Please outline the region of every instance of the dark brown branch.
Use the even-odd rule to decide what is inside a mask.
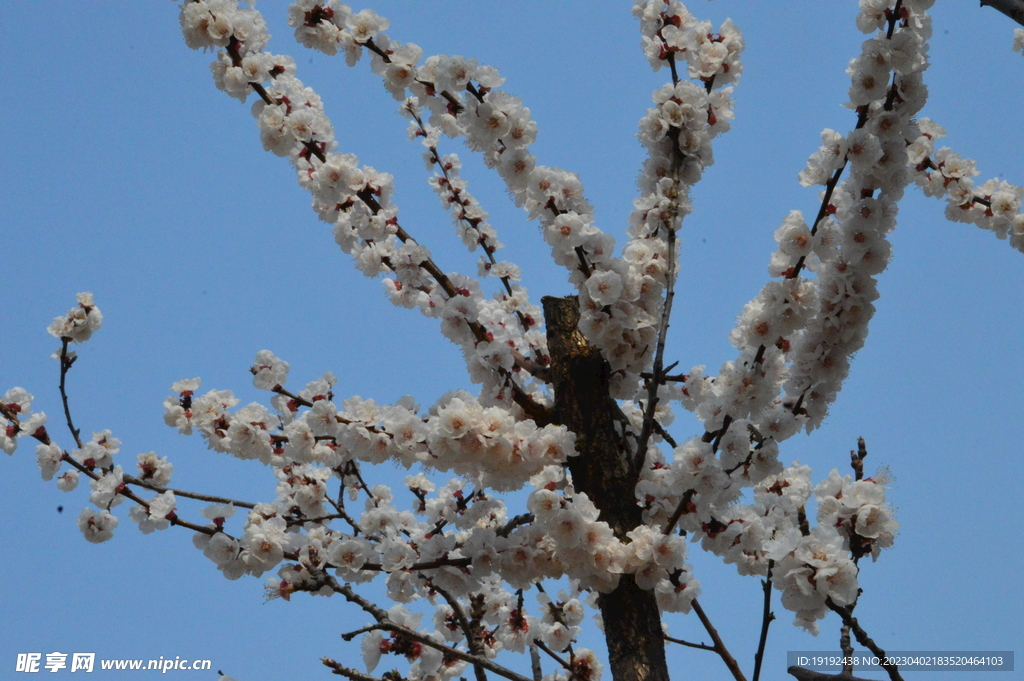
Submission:
[[[539,639],[534,639],[532,642],[533,646],[542,650],[560,665],[569,672],[572,678],[582,678],[573,669],[570,661],[567,661],[553,651]]]
[[[655,414],[659,399],[658,392],[660,385],[664,382],[663,377],[666,372],[664,368],[664,355],[669,324],[674,297],[675,239],[676,241],[675,225],[663,221],[661,228],[667,230],[667,249],[666,290],[652,371],[653,378],[649,384],[646,409],[644,413],[640,436],[637,441],[634,466],[638,469],[642,468],[645,462],[650,438],[654,432],[656,423]]]
[[[844,658],[843,672],[852,674],[854,665],[852,659],[854,652],[850,634],[850,627],[844,623],[840,630],[840,648]]]
[[[658,421],[654,421],[654,432],[664,439],[665,442],[674,449],[678,447],[677,443],[674,439],[664,428]]]
[[[431,589],[441,595],[452,609],[453,613],[465,637],[470,654],[480,657],[485,656],[485,651],[481,641],[479,621],[471,622],[467,617],[459,601],[447,591],[430,581],[428,577],[421,575],[429,584]],[[477,681],[486,681],[486,673],[482,666],[474,665],[475,676]]]
[[[704,643],[694,643],[680,639],[677,639],[667,635],[664,636],[666,641],[693,648],[703,650],[714,652],[717,652],[715,647]]]
[[[714,643],[714,649],[719,655],[736,680],[737,681],[746,681],[745,677],[737,662],[728,650],[716,629],[712,624],[700,605],[696,597],[692,602],[692,607],[698,616]]]
[[[202,526],[180,519],[172,511],[166,518],[171,525],[178,526],[212,536],[219,531],[208,527]],[[99,480],[102,476],[97,474],[93,469],[78,462],[65,452],[61,459],[93,480]],[[131,491],[126,485],[130,484],[124,479],[131,476],[122,476],[123,488],[118,490],[117,494],[142,506],[148,510],[149,503]]]
[[[541,661],[537,646],[532,641],[529,647],[531,660],[531,669],[533,676],[533,681],[542,681],[543,673],[541,665]]]
[[[344,641],[349,642],[359,635],[377,630],[377,625],[369,625],[356,630],[341,634],[341,637]]]
[[[673,382],[684,382],[689,380],[690,376],[686,374],[669,375],[665,374],[661,379],[662,383]],[[649,380],[653,380],[653,374],[648,372],[641,372],[640,377]]]
[[[404,569],[411,570],[425,570],[436,569],[442,567],[452,567],[465,568],[471,565],[471,558],[443,558],[436,560],[414,564]],[[384,570],[382,565],[374,563],[367,563],[360,568],[361,570],[378,572]]]
[[[509,520],[505,525],[496,532],[496,535],[507,538],[510,533],[518,526],[531,523],[534,521],[534,517],[532,513],[528,513],[518,515]]]
[[[755,654],[755,663],[752,681],[759,681],[767,639],[768,631],[770,624],[775,618],[774,614],[771,610],[771,600],[772,588],[771,579],[774,562],[773,560],[768,560],[766,577],[762,581],[762,585],[764,592],[764,600],[761,631],[760,635],[758,648]]]
[[[512,350],[511,354],[516,365],[530,373],[533,376],[546,383],[550,383],[552,380],[550,369],[523,355],[518,350]]]
[[[423,645],[436,649],[449,656],[466,662],[473,665],[478,665],[489,671],[512,681],[532,681],[527,677],[523,676],[482,657],[472,655],[438,642],[434,639],[387,620],[380,622],[377,628],[417,642]]]
[[[873,680],[856,677],[851,674],[844,672],[837,674],[829,674],[815,671],[801,667],[796,666],[792,666],[787,669],[787,672],[799,681],[873,681]]]
[[[681,517],[685,514],[689,512],[689,507],[693,496],[696,492],[691,489],[685,492],[680,499],[679,503],[663,529],[663,534],[671,534],[674,530],[676,525]]]
[[[591,268],[587,261],[584,249],[580,246],[576,246],[574,250],[577,255],[580,265],[579,269],[583,272],[585,278],[589,278],[591,276],[592,272]]]
[[[72,339],[65,337],[61,339],[62,345],[59,359],[60,363],[60,377],[59,390],[61,397],[67,425],[79,449],[83,448],[83,444],[80,438],[80,430],[74,426],[70,410],[68,396],[66,390],[66,376],[75,359],[68,357],[68,344]]]
[[[842,619],[843,623],[851,629],[859,643],[872,652],[872,654],[882,660],[888,659],[885,651],[872,640],[861,626],[856,618],[851,615],[850,608],[837,605],[832,599],[828,598],[825,603],[832,611],[837,613]],[[881,664],[888,674],[891,681],[903,681],[896,664]]]
[[[228,498],[202,494],[190,492],[173,488],[163,487],[152,484],[144,480],[125,474],[123,478],[126,484],[133,484],[159,493],[172,492],[176,497],[180,497],[221,504],[229,504],[236,507],[254,509],[256,504]]]
[[[351,668],[346,667],[330,658],[324,657],[320,659],[324,665],[331,669],[333,674],[343,676],[353,681],[383,681],[383,679],[367,674],[363,673]]]
[[[1024,26],[1024,0],[980,0],[980,6],[984,7],[988,6],[1002,13],[1014,21]]]
[[[347,600],[357,605],[362,609],[373,617],[378,623],[383,622],[388,620],[388,613],[384,610],[355,592],[349,584],[340,584],[331,576],[327,575],[326,580],[327,584],[337,593],[341,594]]]

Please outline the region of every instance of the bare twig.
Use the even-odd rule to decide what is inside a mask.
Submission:
[[[79,449],[83,448],[83,444],[80,438],[80,430],[74,426],[70,410],[68,396],[66,390],[66,376],[68,371],[74,362],[74,358],[69,357],[68,352],[68,346],[71,339],[63,336],[59,360],[60,362],[60,377],[59,390],[61,397],[67,425]]]
[[[843,672],[852,674],[853,668],[853,662],[852,658],[854,650],[851,640],[849,625],[843,624],[840,631],[840,648],[843,654],[844,660]]]
[[[326,579],[327,583],[335,592],[340,594],[345,597],[348,601],[357,605],[370,615],[379,623],[389,620],[387,611],[384,610],[355,592],[349,584],[340,584],[328,574]]]
[[[229,504],[236,507],[252,509],[255,508],[255,504],[250,502],[246,502],[228,498],[190,492],[173,488],[162,487],[129,475],[123,475],[124,483],[133,484],[160,493],[171,492],[177,497],[188,498],[212,503],[225,504]]]
[[[860,625],[856,618],[852,616],[849,608],[838,605],[829,597],[825,603],[830,609],[841,617],[844,624],[850,628],[859,643],[872,652],[872,654],[882,660],[886,660],[887,656],[884,650],[874,642]],[[896,664],[881,664],[888,674],[891,681],[903,681]]]
[[[539,639],[534,639],[532,643],[537,648],[543,651],[569,672],[571,677],[582,679],[573,668],[571,662],[564,659],[552,650]]]
[[[343,676],[353,681],[383,681],[381,678],[362,673],[354,669],[346,667],[330,658],[325,657],[320,659],[324,665],[331,669],[333,674]]]
[[[671,534],[674,530],[676,525],[681,517],[685,514],[689,512],[689,506],[696,491],[690,489],[683,494],[676,508],[663,529],[663,534]]]
[[[667,641],[688,647],[714,652],[717,652],[714,646],[702,643],[695,643],[665,635],[664,638]]]
[[[719,655],[730,671],[736,681],[747,681],[736,660],[727,649],[716,629],[712,624],[700,605],[696,598],[692,602],[692,608],[697,614],[709,635],[712,639],[714,643],[714,649]]]
[[[766,577],[762,581],[762,585],[764,592],[764,602],[761,631],[760,635],[758,648],[755,654],[755,663],[752,681],[759,681],[760,672],[762,667],[763,659],[767,638],[770,623],[776,618],[771,610],[771,596],[772,590],[771,579],[774,561],[769,559],[768,563]]]
[[[529,647],[531,659],[531,670],[535,681],[542,681],[543,675],[541,664],[541,659],[536,645],[532,641]]]

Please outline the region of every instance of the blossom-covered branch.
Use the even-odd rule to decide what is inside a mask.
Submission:
[[[1000,239],[1008,239],[1009,245],[1019,251],[1024,252],[1024,214],[1021,209],[1024,198],[1024,188],[995,178],[990,179],[979,185],[972,178],[980,174],[974,161],[964,158],[947,147],[934,150],[935,141],[946,134],[946,130],[926,117],[919,121],[920,135],[908,145],[908,161],[913,172],[913,179],[926,196],[947,199],[946,218],[953,222],[969,223],[992,232]]]

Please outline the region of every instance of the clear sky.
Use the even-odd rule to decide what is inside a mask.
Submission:
[[[85,435],[108,427],[122,442],[121,463],[132,467],[136,453],[154,450],[175,464],[174,487],[256,501],[273,499],[274,481],[263,467],[208,452],[199,438],[184,438],[163,425],[161,404],[174,380],[201,375],[204,388],[233,389],[245,403],[259,398],[246,368],[264,347],[290,362],[297,386],[331,369],[340,379],[336,392],[390,402],[407,393],[428,405],[450,388],[470,388],[459,353],[420,314],[390,306],[376,283],[357,272],[313,213],[287,162],[263,151],[248,107],[214,89],[207,65],[212,57],[184,47],[173,2],[6,0],[0,4],[0,46],[5,84],[0,117],[0,391],[22,385],[51,418],[51,433],[66,447],[48,322],[72,306],[76,292],[92,291],[107,320],[83,348],[68,381],[75,419]],[[910,189],[902,208],[870,335],[824,427],[782,445],[782,460],[809,463],[820,480],[835,466],[844,472],[858,435],[867,438],[869,472],[885,463],[898,480],[889,492],[902,528],[894,548],[863,568],[857,614],[879,645],[891,650],[1024,650],[1019,619],[1022,608],[1021,415],[1024,411],[1023,255],[985,231],[944,220],[944,204]],[[12,678],[17,652],[95,652],[99,658],[204,658],[241,681],[328,678],[321,655],[362,664],[338,634],[365,625],[365,615],[340,600],[303,597],[263,604],[263,580],[226,581],[178,528],[143,537],[121,505],[115,539],[100,546],[85,542],[75,524],[88,488],[65,494],[40,479],[32,446],[27,442],[0,468],[0,678]],[[814,213],[817,194],[795,180],[826,126],[846,133],[856,121],[845,102],[847,62],[860,48],[853,0],[694,0],[689,9],[716,24],[731,16],[747,39],[733,131],[715,141],[716,162],[694,193],[695,212],[684,224],[682,273],[668,357],[684,368],[704,363],[712,371],[735,354],[726,338],[737,314],[765,283],[774,230],[790,209]],[[538,121],[538,162],[579,172],[603,230],[622,236],[642,158],[635,126],[668,74],[649,71],[629,2],[431,2],[367,4],[391,20],[390,36],[434,53],[462,54],[496,66]],[[976,2],[936,2],[927,114],[948,129],[944,143],[978,162],[982,175],[1024,184],[1024,59],[1010,50],[1013,23]],[[259,2],[274,35],[269,50],[295,55],[301,78],[323,96],[342,150],[395,175],[403,225],[450,271],[476,272],[476,257],[460,246],[427,183],[418,144],[408,142],[396,106],[363,62],[355,68],[297,46],[284,22],[286,2]],[[465,176],[489,213],[534,299],[570,292],[536,230],[468,151],[449,141],[446,150],[464,152]],[[691,547],[705,608],[748,673],[760,623],[760,584]],[[786,650],[836,650],[838,624],[830,617],[817,640],[794,628],[777,597],[764,679],[784,678]],[[710,652],[670,649],[678,678],[729,678],[725,667]],[[694,617],[673,616],[672,633],[693,640],[707,640]],[[683,414],[671,430],[679,441],[701,431]],[[932,672],[929,681],[995,677],[983,674]],[[374,480],[400,482],[404,472],[385,465]],[[169,678],[214,680],[216,673],[168,672]],[[181,503],[181,515],[196,521],[199,508]],[[99,681],[130,676],[96,671]]]

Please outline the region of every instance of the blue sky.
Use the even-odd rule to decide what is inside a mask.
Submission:
[[[391,307],[375,283],[357,272],[313,213],[286,162],[262,150],[249,108],[214,89],[207,66],[213,56],[186,49],[173,3],[15,1],[0,3],[6,102],[0,109],[3,248],[0,252],[0,389],[28,388],[65,447],[49,321],[73,305],[76,292],[92,290],[107,319],[68,378],[75,419],[85,434],[109,427],[122,441],[122,464],[151,449],[176,464],[172,486],[257,501],[272,499],[274,482],[263,468],[217,455],[163,426],[161,404],[174,380],[201,375],[204,388],[233,389],[245,403],[259,399],[246,368],[264,347],[290,362],[298,386],[330,369],[340,378],[336,393],[392,401],[407,393],[426,405],[451,388],[470,388],[458,351],[417,313]],[[1020,628],[1024,458],[1018,428],[1024,407],[1024,310],[1018,300],[1024,279],[1024,255],[977,228],[945,222],[942,204],[911,189],[901,207],[892,264],[880,278],[881,296],[868,340],[823,428],[784,443],[781,458],[811,464],[817,480],[845,465],[859,435],[867,438],[869,472],[885,463],[898,480],[890,491],[902,528],[895,547],[862,571],[858,614],[876,641],[892,650],[1024,650]],[[0,593],[0,676],[11,678],[16,652],[96,652],[100,658],[204,658],[241,681],[329,678],[318,657],[359,660],[338,634],[364,625],[364,616],[336,598],[264,602],[262,580],[226,581],[191,543],[190,533],[173,529],[143,537],[120,506],[121,525],[111,543],[85,543],[74,522],[88,499],[84,488],[66,495],[40,479],[30,445],[0,460],[0,561],[7,585]],[[845,108],[846,63],[860,49],[853,0],[694,0],[689,9],[716,24],[731,16],[746,36],[745,72],[737,88],[734,130],[716,140],[716,161],[694,193],[694,214],[684,223],[683,267],[668,358],[714,370],[734,354],[726,338],[736,316],[765,282],[773,232],[790,209],[816,210],[816,194],[795,181],[825,126],[846,132],[855,120]],[[538,162],[579,172],[605,232],[623,235],[642,155],[635,127],[667,73],[652,73],[640,51],[637,25],[626,2],[381,2],[367,5],[390,19],[393,39],[421,44],[426,54],[462,54],[498,68],[538,121]],[[945,144],[978,161],[983,176],[1024,183],[1020,133],[1024,103],[1024,60],[1010,51],[1013,23],[974,2],[938,2],[926,114],[947,128]],[[432,249],[444,269],[474,273],[476,258],[454,240],[449,219],[427,186],[418,144],[408,142],[396,106],[363,62],[355,68],[297,46],[284,22],[286,2],[260,2],[274,35],[269,50],[295,55],[301,78],[323,96],[342,150],[395,175],[403,226]],[[450,142],[466,163],[464,174],[492,217],[509,259],[520,265],[533,298],[570,293],[562,269],[551,265],[540,235],[469,152]],[[704,589],[702,604],[748,672],[760,622],[759,584],[695,549],[690,554]],[[764,679],[784,678],[786,650],[835,650],[837,624],[827,619],[817,640],[795,629],[776,599]],[[703,678],[729,678],[719,660],[708,653],[674,648],[672,665]],[[695,619],[675,616],[671,628],[680,637],[706,641]],[[678,440],[699,432],[683,414],[672,429]],[[943,672],[928,675],[932,681],[993,677]],[[377,481],[400,481],[405,472],[385,465]],[[168,672],[183,679],[216,679],[216,673]],[[196,520],[199,508],[182,505],[184,516]]]

